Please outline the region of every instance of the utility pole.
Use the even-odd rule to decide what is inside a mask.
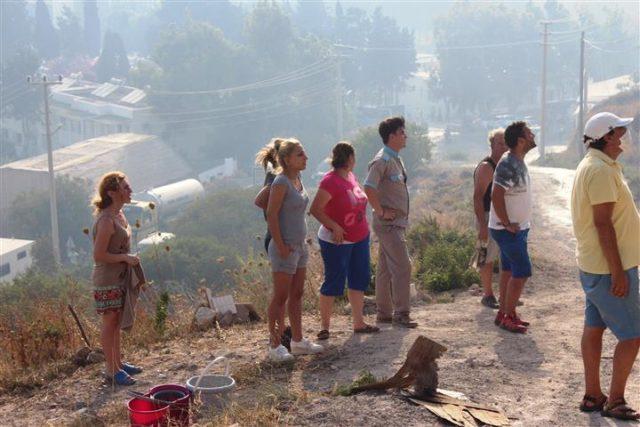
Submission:
[[[339,54],[336,58],[336,111],[337,119],[336,117],[337,136],[339,141],[343,139],[344,132],[343,125],[343,97],[342,74],[342,65],[341,63],[342,59]]]
[[[539,148],[541,163],[545,165],[545,159],[546,115],[546,95],[547,73],[547,59],[548,37],[548,27],[551,21],[543,21],[542,23],[544,27],[543,36],[542,80],[541,89],[541,109],[540,132],[540,146]]]
[[[43,88],[46,135],[49,181],[50,205],[50,211],[52,235],[53,254],[56,267],[61,263],[59,234],[57,205],[52,150],[52,134],[50,125],[49,96],[49,87],[53,85],[57,85],[62,83],[62,78],[60,75],[57,81],[48,81],[46,75],[43,75],[41,81],[36,81],[28,77],[27,81],[34,85],[41,85]]]
[[[578,154],[580,158],[584,155],[584,145],[583,136],[585,105],[585,32],[581,31],[580,50],[580,76],[579,74],[580,81],[579,111],[578,120],[577,145]]]

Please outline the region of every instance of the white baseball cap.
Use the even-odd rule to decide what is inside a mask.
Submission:
[[[585,137],[593,140],[597,140],[603,137],[612,130],[618,127],[627,127],[633,120],[633,118],[622,118],[610,112],[602,112],[594,115],[586,122],[584,132]]]

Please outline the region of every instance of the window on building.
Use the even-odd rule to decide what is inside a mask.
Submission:
[[[0,277],[3,277],[9,274],[10,274],[11,270],[10,265],[9,263],[5,263],[0,266]]]
[[[25,251],[20,251],[19,253],[18,251],[17,258],[19,260],[25,258],[27,256],[27,252]]]

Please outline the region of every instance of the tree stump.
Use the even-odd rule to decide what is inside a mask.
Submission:
[[[367,390],[384,390],[393,388],[400,389],[414,385],[415,395],[431,395],[435,393],[438,385],[437,365],[436,360],[447,350],[444,346],[424,336],[419,336],[408,351],[405,362],[395,375],[384,381],[353,388],[351,393],[356,393]]]

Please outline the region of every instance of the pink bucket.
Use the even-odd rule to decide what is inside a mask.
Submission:
[[[167,420],[169,412],[169,406],[167,405],[158,404],[136,397],[129,400],[127,405],[129,413],[130,422],[132,427],[162,427],[167,426]]]

